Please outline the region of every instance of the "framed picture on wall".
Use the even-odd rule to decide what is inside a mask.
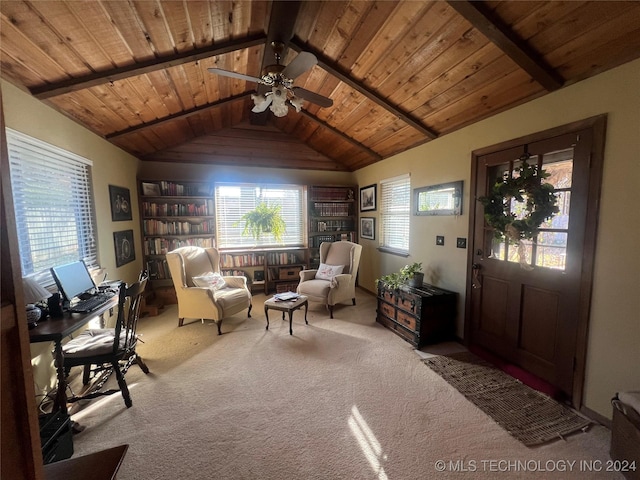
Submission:
[[[360,188],[360,211],[376,211],[376,201],[377,185],[373,184],[365,187]]]
[[[121,221],[132,220],[132,214],[130,194],[129,189],[112,185],[109,185],[109,191],[111,210],[112,221]]]
[[[113,233],[114,238],[114,242],[116,262],[116,266],[119,267],[135,260],[135,251],[133,234],[133,230],[126,230]]]
[[[375,218],[365,217],[360,218],[360,234],[361,238],[375,240]]]

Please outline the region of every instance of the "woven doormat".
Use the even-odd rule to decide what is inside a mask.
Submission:
[[[464,352],[455,354],[432,357],[422,360],[426,365],[438,374],[515,438],[527,446],[539,445],[586,428],[592,423],[546,395],[531,388],[493,366],[470,352]]]

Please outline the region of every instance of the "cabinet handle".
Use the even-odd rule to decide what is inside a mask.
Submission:
[[[413,311],[415,310],[416,302],[414,298],[411,302],[411,310]]]

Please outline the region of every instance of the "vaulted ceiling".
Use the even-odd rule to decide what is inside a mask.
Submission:
[[[2,77],[142,160],[353,171],[522,103],[640,57],[640,2],[600,1],[319,1],[297,2],[263,1],[170,1],[160,0],[96,1],[1,0],[0,5],[0,63]],[[290,107],[287,115],[278,119],[271,112],[251,113],[256,82],[209,73],[213,67],[260,78],[263,66],[275,63],[271,42],[284,42],[283,65],[288,65],[300,51],[312,52],[318,64],[295,79],[295,85],[333,99],[333,106],[324,108],[306,101],[300,113]]]

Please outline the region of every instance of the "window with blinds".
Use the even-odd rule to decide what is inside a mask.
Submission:
[[[395,253],[404,254],[408,254],[409,250],[410,210],[411,198],[410,175],[404,175],[380,181],[381,189],[380,226],[380,244],[381,248],[390,250]]]
[[[292,185],[229,184],[217,183],[215,187],[216,239],[219,248],[239,248],[259,246],[261,247],[304,246],[305,242],[306,224],[304,204],[304,186]],[[283,238],[283,244],[276,244],[273,235],[263,235],[257,242],[252,236],[242,236],[245,224],[241,218],[244,214],[252,210],[262,201],[271,206],[276,204],[281,206],[280,212],[286,225],[286,232]]]
[[[95,234],[95,219],[91,175],[91,161],[49,144],[7,128],[7,142],[10,165],[10,172],[23,276],[33,276],[41,285],[48,286],[54,283],[49,270],[53,266],[83,260],[89,267],[97,266],[97,248]]]

